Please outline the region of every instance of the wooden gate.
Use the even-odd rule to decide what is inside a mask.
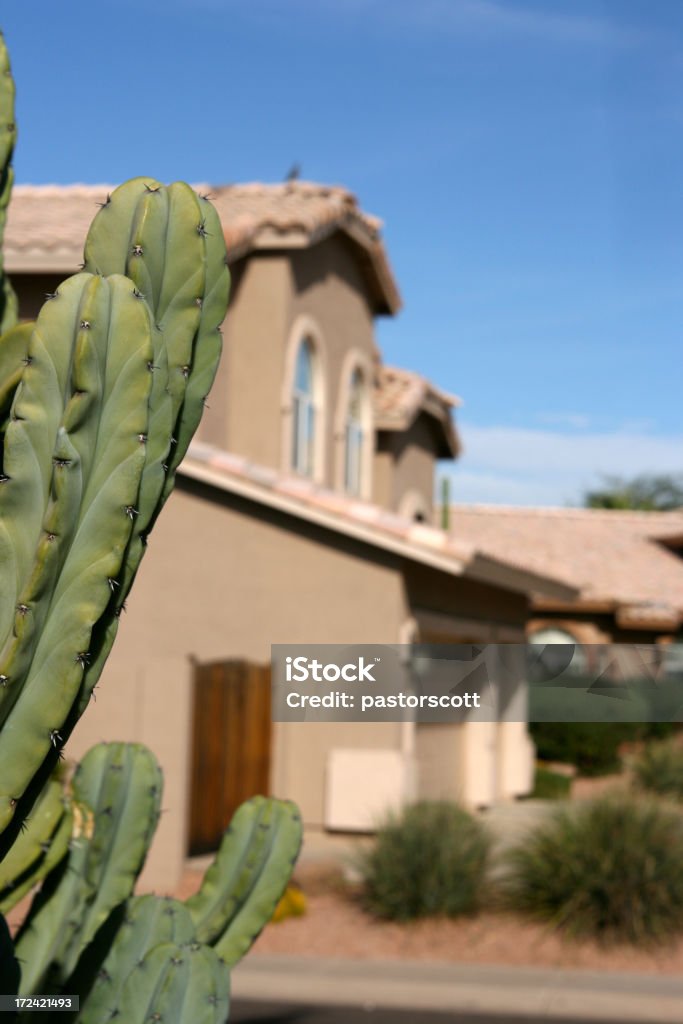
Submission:
[[[195,668],[189,854],[194,855],[215,851],[231,816],[239,804],[253,795],[268,794],[270,763],[271,721],[271,674],[269,665],[260,666],[241,661],[228,661],[199,665]]]

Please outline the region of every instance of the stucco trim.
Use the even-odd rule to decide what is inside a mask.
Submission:
[[[293,409],[292,396],[297,355],[303,339],[308,339],[313,347],[314,403],[316,425],[315,429],[312,479],[317,483],[324,483],[326,470],[325,459],[329,394],[327,355],[322,331],[314,319],[305,313],[297,316],[290,328],[286,345],[281,399],[282,421],[282,442],[281,465],[284,472],[297,474],[292,466],[293,422]]]
[[[245,478],[226,474],[213,468],[186,459],[179,468],[180,474],[218,489],[280,512],[291,517],[317,525],[334,533],[357,540],[373,548],[389,552],[412,562],[435,568],[451,576],[466,576],[526,594],[531,587],[566,596],[572,592],[571,588],[520,569],[503,565],[490,558],[475,553],[472,557],[458,558],[453,554],[445,557],[435,550],[398,536],[376,530],[354,519],[336,516],[321,508],[303,504],[287,495]],[[431,536],[431,531],[425,530],[425,536]]]
[[[370,358],[362,350],[354,348],[346,352],[341,368],[338,398],[335,412],[333,441],[334,453],[334,485],[337,490],[345,491],[346,429],[346,415],[350,398],[352,377],[356,369],[361,373],[365,392],[362,415],[365,436],[361,470],[361,486],[359,498],[370,501],[373,486],[372,473],[373,458],[375,445],[373,411],[373,370]]]
[[[374,547],[441,570],[451,575],[459,576],[464,574],[466,562],[452,557],[446,559],[427,549],[420,549],[402,538],[381,534],[355,521],[343,520],[318,509],[302,505],[284,495],[263,489],[248,480],[227,477],[223,474],[208,467],[184,461],[179,469],[180,474],[272,509],[362,542]]]

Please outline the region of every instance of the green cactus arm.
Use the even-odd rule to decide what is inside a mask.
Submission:
[[[199,324],[202,303],[206,286],[206,263],[204,239],[197,228],[203,222],[198,197],[188,185],[178,182],[166,187],[152,179],[136,178],[118,187],[93,220],[86,240],[84,257],[86,269],[101,274],[123,273],[132,279],[149,304],[155,321],[163,333],[169,367],[168,387],[173,397],[173,416],[177,417],[185,392],[187,367],[191,366],[193,341]]]
[[[271,917],[291,875],[301,845],[302,831],[300,814],[293,802],[255,796],[238,808],[225,834],[215,861],[207,872],[199,892],[186,902],[195,923],[197,940],[212,945],[230,967],[244,956]]]
[[[101,965],[87,994],[81,998],[81,1006],[78,1018],[79,1024],[105,1024],[111,1021],[111,1009],[119,1004],[123,988],[127,980],[150,950],[159,944],[171,942],[182,946],[194,940],[194,927],[192,919],[184,904],[171,898],[161,898],[150,894],[129,899],[124,917],[112,944],[105,956],[100,955],[97,960]],[[77,979],[73,983],[73,991],[81,991],[81,986]]]
[[[66,812],[63,789],[59,781],[52,779],[45,788],[25,824],[25,828],[7,855],[0,864],[0,898],[5,889],[11,886],[23,875],[30,870],[45,853],[45,847],[57,829]]]
[[[72,835],[74,822],[72,808],[68,805],[56,829],[49,839],[44,855],[34,862],[29,872],[0,892],[0,913],[6,913],[11,909],[55,868],[67,856]]]
[[[118,578],[112,582],[113,593],[109,608],[93,629],[90,648],[91,660],[85,670],[77,704],[77,716],[83,713],[97,684],[117,634],[120,614],[133,583],[144,552],[152,518],[163,490],[167,474],[170,443],[173,427],[171,394],[167,390],[168,375],[167,356],[162,333],[155,329],[153,333],[154,351],[154,373],[149,405],[149,425],[145,451],[145,462],[138,496],[137,511],[123,566]]]
[[[53,963],[58,960],[65,941],[69,939],[77,926],[76,916],[83,904],[82,883],[72,865],[72,854],[78,845],[88,841],[82,836],[70,840],[70,853],[46,878],[32,902],[30,910],[15,939],[16,953],[22,964],[21,995],[48,991],[48,975]]]
[[[0,994],[7,995],[15,995],[19,992],[21,973],[20,967],[15,955],[14,949],[8,925],[4,917],[0,913]]]
[[[11,72],[9,57],[2,33],[0,31],[0,334],[17,324],[18,308],[16,296],[4,271],[4,262],[2,256],[2,242],[13,181],[13,172],[11,163],[17,135],[15,117],[15,87]]]
[[[116,591],[110,614],[99,623],[95,633],[92,662],[85,672],[76,714],[83,714],[117,634],[117,619],[129,593],[145,549],[147,536],[173,487],[175,473],[201,417],[205,399],[215,375],[221,351],[220,325],[226,313],[230,282],[222,226],[210,202],[199,198],[189,186],[179,181],[167,187],[150,178],[136,178],[117,187],[93,221],[85,245],[85,267],[105,273],[125,271],[150,303],[162,344],[154,353],[165,386],[151,402],[151,415],[158,426],[150,427],[150,438],[156,438],[156,448],[149,452],[139,500],[139,513],[128,550],[125,569],[116,582]]]
[[[211,949],[197,944],[186,946],[167,943],[158,945],[148,952],[136,970],[128,977],[122,991],[120,1002],[111,1008],[111,1017],[134,1023],[153,1020],[163,1021],[168,1024],[225,1024],[229,1015],[229,976],[225,966]]]
[[[0,828],[7,826],[16,803],[52,746],[60,743],[61,729],[78,692],[87,660],[92,629],[111,601],[111,583],[120,571],[130,536],[144,463],[153,352],[149,311],[127,279],[118,276],[107,280],[84,274],[68,280],[41,312],[29,342],[28,363],[13,402],[13,415],[4,439],[4,471],[8,479],[0,486],[0,562],[12,567],[16,596],[2,595],[15,617],[0,657],[0,737]]]
[[[158,818],[162,790],[160,769],[153,755],[140,744],[97,744],[83,759],[73,779],[74,800],[91,808],[95,828],[82,830],[72,843],[68,861],[48,877],[33,902],[17,939],[17,951],[27,966],[22,984],[27,992],[40,990],[49,978],[51,985],[60,985],[74,971],[80,956],[114,909],[129,898],[145,859]]]
[[[89,942],[112,908],[129,897],[146,858],[159,819],[163,785],[162,771],[153,753],[141,744],[100,743],[88,752],[74,775],[73,786],[75,797],[92,808],[95,820],[94,835],[82,863],[82,872],[85,883],[95,895],[80,925],[80,948]]]
[[[223,230],[218,214],[208,199],[200,199],[206,259],[206,283],[201,308],[201,314],[193,347],[192,365],[187,380],[187,384],[175,431],[176,443],[172,453],[169,491],[172,487],[172,478],[185,454],[202,416],[206,399],[213,383],[222,349],[221,325],[225,317],[230,291],[230,281]]]
[[[25,323],[12,328],[0,336],[0,434],[4,435],[9,418],[12,401],[24,371],[30,338],[34,325],[33,323]]]

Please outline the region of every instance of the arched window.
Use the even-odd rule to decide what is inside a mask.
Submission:
[[[314,352],[311,340],[306,337],[301,342],[297,351],[292,394],[292,468],[303,475],[312,476],[314,466],[316,418],[314,387]]]
[[[345,438],[344,488],[347,492],[354,495],[361,495],[363,479],[363,468],[366,437],[364,408],[365,390],[364,379],[360,369],[356,367],[353,371],[350,384],[345,427]]]
[[[529,640],[531,644],[554,648],[554,650],[546,651],[544,656],[546,661],[550,664],[556,663],[558,670],[563,670],[572,675],[583,675],[588,667],[587,662],[586,651],[573,635],[565,629],[548,626],[539,629],[530,635]]]

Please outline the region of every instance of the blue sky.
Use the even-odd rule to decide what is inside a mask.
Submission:
[[[466,451],[452,474],[455,499],[549,504],[573,502],[600,474],[683,470],[682,354],[683,296],[683,3],[678,0],[165,0],[120,0],[96,4],[71,1],[4,4],[3,25],[18,83],[19,144],[15,162],[19,182],[115,182],[136,174],[219,183],[250,180],[279,181],[296,160],[307,179],[347,185],[385,224],[385,239],[406,305],[398,318],[377,325],[385,360],[419,370],[465,399],[459,418]]]

